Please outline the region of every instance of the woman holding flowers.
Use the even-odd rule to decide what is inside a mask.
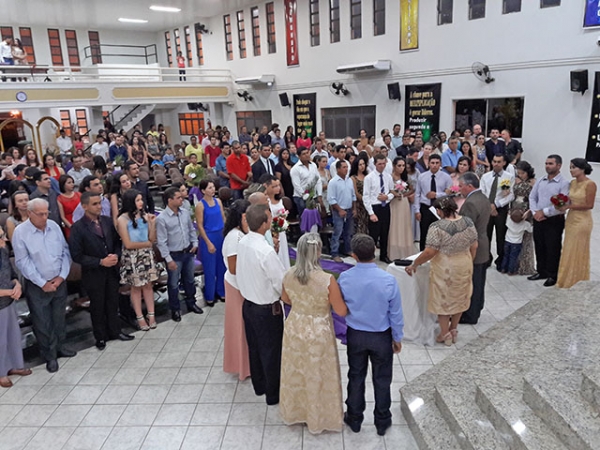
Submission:
[[[459,196],[460,189],[458,187],[459,181],[459,177],[463,174],[471,170],[471,161],[469,157],[465,156],[461,156],[458,160],[456,170],[451,176],[453,184],[450,188],[446,190],[446,195],[453,195],[455,202],[460,210],[465,200],[465,199]]]
[[[403,259],[415,253],[414,239],[413,235],[411,211],[408,196],[414,192],[408,181],[408,173],[406,169],[406,160],[402,157],[396,157],[393,162],[393,169],[392,176],[395,188],[393,192],[394,198],[390,204],[390,226],[388,242],[388,254],[390,259]]]
[[[570,182],[569,197],[566,204],[556,207],[561,211],[568,211],[565,223],[565,235],[558,273],[557,286],[561,288],[568,288],[580,281],[589,280],[590,274],[590,239],[593,226],[592,211],[596,195],[597,185],[587,177],[593,171],[590,165],[584,158],[574,158],[570,164],[570,173],[574,179]],[[559,203],[564,200],[557,198],[553,203]]]
[[[290,268],[290,263],[286,231],[288,227],[287,217],[289,213],[285,208],[281,199],[281,183],[279,179],[272,176],[263,183],[265,187],[265,194],[268,198],[272,217],[271,232],[273,235],[277,234],[279,238],[279,246],[278,255],[286,271]],[[267,178],[264,174],[263,177]]]

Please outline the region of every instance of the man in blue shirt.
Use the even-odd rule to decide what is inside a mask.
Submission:
[[[128,156],[127,149],[124,143],[124,136],[117,136],[114,143],[109,147],[109,158],[111,162],[115,161],[116,157],[120,155],[123,159],[121,164],[128,160]]]
[[[446,173],[450,174],[455,172],[458,164],[458,160],[463,154],[458,148],[459,142],[457,137],[451,137],[448,142],[448,149],[444,150],[442,154],[442,167]]]
[[[215,171],[219,178],[219,187],[230,187],[229,179],[229,175],[227,173],[226,162],[227,158],[230,154],[230,145],[226,143],[222,145],[222,152],[216,160],[215,167]]]
[[[358,262],[355,267],[341,274],[338,281],[345,302],[349,311],[346,317],[347,331],[348,382],[347,411],[343,419],[354,432],[359,432],[364,418],[365,400],[364,393],[368,362],[371,361],[375,399],[374,420],[378,435],[383,436],[392,423],[390,408],[391,404],[391,386],[393,370],[393,354],[401,352],[401,342],[403,335],[403,317],[399,287],[393,276],[378,268],[375,262],[375,242],[369,235],[357,234],[351,241],[353,256]]]
[[[353,231],[353,217],[355,214],[355,206],[356,198],[353,181],[347,176],[348,172],[348,162],[339,160],[336,163],[337,175],[329,182],[327,195],[327,199],[331,209],[334,228],[330,244],[331,250],[331,255],[336,262],[342,262],[339,252],[340,238],[343,234],[344,245],[346,254],[350,254],[350,244]]]

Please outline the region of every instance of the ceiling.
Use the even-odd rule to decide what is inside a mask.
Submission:
[[[262,0],[21,0],[17,1],[1,0],[1,24],[9,26],[48,26],[61,28],[66,27],[88,29],[106,29],[125,30],[158,31],[193,22],[200,19],[220,15],[227,12],[259,3]],[[176,13],[155,12],[148,9],[150,5],[171,6],[181,8],[182,12]],[[117,19],[121,17],[149,20],[147,24],[120,23]]]

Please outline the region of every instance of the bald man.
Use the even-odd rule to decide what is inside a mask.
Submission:
[[[249,203],[250,202],[251,206],[256,205],[269,205],[269,201],[267,196],[261,192],[253,192],[248,198]],[[279,237],[273,237],[270,229],[265,232],[265,238],[267,241],[275,250],[277,253],[279,250]]]

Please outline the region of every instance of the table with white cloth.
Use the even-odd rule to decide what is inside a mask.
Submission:
[[[418,267],[413,276],[409,276],[406,272],[404,266],[398,266],[392,263],[387,267],[387,272],[393,275],[396,279],[400,289],[404,322],[404,333],[403,342],[409,342],[423,345],[434,346],[435,342],[435,333],[437,325],[437,315],[428,312],[427,306],[429,293],[429,284],[430,264],[426,263]],[[419,254],[406,258],[414,261]]]

